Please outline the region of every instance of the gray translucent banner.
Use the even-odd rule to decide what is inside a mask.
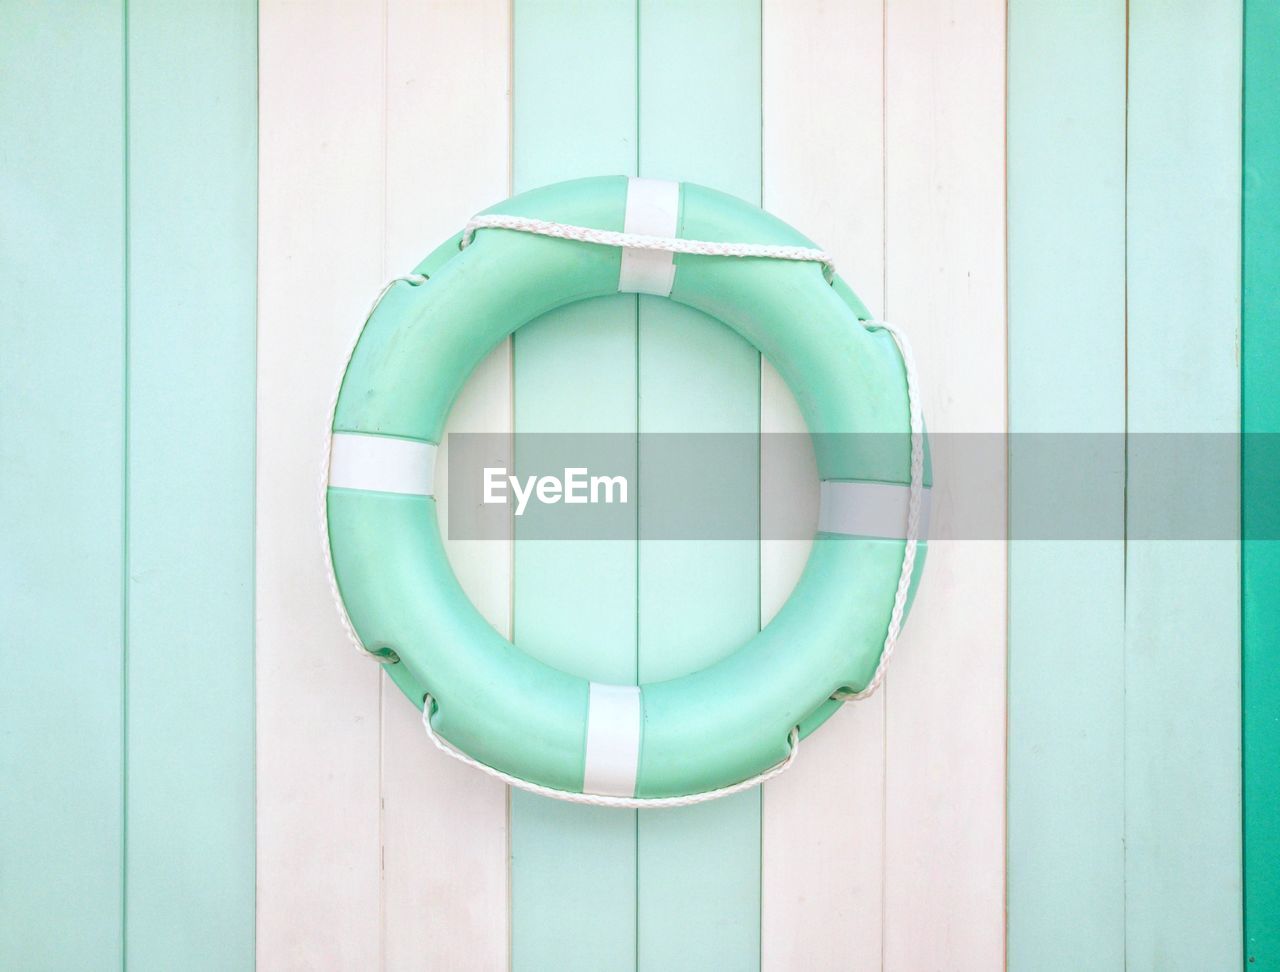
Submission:
[[[814,536],[820,514],[812,438],[805,434],[654,434],[451,434],[448,439],[449,537],[457,539],[582,540],[803,540]],[[1280,540],[1280,511],[1271,497],[1243,512],[1240,507],[1240,460],[1243,445],[1255,481],[1273,482],[1280,473],[1280,434],[1019,434],[931,434],[930,441],[932,537],[946,540],[1113,541],[1240,540],[1242,516],[1247,540]],[[908,446],[906,436],[884,435],[835,444],[898,459]]]

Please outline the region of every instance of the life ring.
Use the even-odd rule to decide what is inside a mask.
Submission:
[[[586,795],[587,802],[659,803],[733,791],[787,765],[800,738],[824,722],[843,701],[877,686],[923,566],[929,472],[909,352],[896,330],[877,322],[810,241],[778,219],[736,198],[693,184],[599,176],[556,184],[514,196],[482,215],[379,297],[347,362],[331,419],[324,490],[325,538],[336,596],[358,644],[385,662],[390,677],[423,712],[429,733],[454,753],[509,780],[554,795]],[[785,607],[755,637],[721,662],[681,678],[635,686],[592,683],[533,659],[497,633],[472,605],[449,567],[435,513],[432,482],[435,453],[450,406],[473,369],[502,338],[557,306],[620,291],[662,294],[725,322],[769,358],[792,389],[813,438],[822,493],[819,531],[803,574]]]

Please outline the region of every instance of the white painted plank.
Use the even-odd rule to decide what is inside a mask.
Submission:
[[[788,2],[765,0],[763,11],[764,205],[834,253],[841,272],[875,314],[884,306],[883,4],[878,0]],[[881,954],[884,805],[884,695],[846,707],[807,741],[795,769],[763,788],[761,964],[766,971],[806,968],[880,968]],[[816,527],[818,483],[812,453],[785,436],[802,435],[805,427],[794,398],[771,365],[764,362],[761,379],[762,530],[765,538],[783,533],[772,526],[795,514],[795,500],[802,497],[807,525]],[[767,622],[790,594],[809,553],[811,542],[768,538],[762,542],[761,622]],[[838,103],[840,124],[832,124],[832,107]]]
[[[388,276],[406,272],[440,242],[456,232],[470,215],[507,196],[510,182],[509,65],[509,6],[506,0],[388,0],[386,104],[386,243]],[[498,969],[508,964],[508,909],[507,787],[440,754],[424,736],[417,710],[388,678],[383,679],[383,908],[385,969]],[[440,523],[448,533],[448,436],[458,432],[512,432],[510,341],[506,341],[485,360],[465,387],[446,424],[436,479]],[[455,571],[475,604],[499,631],[510,637],[510,541],[445,541]]]
[[[509,9],[506,0],[440,0],[425,4],[408,0],[389,0],[387,31],[387,267],[390,275],[409,271],[430,249],[459,229],[468,216],[508,195],[510,146],[509,103]],[[383,914],[386,969],[484,970],[506,967],[509,941],[507,787],[440,754],[425,738],[417,710],[389,679],[383,678]],[[447,422],[437,470],[437,500],[442,531],[448,524],[448,444],[451,433],[510,433],[512,429],[511,360],[509,340],[491,354],[467,383]],[[510,637],[511,542],[445,540],[455,572],[477,606],[498,630]]]
[[[928,567],[886,686],[885,969],[999,969],[1004,963],[1004,874],[1006,551],[1001,540],[955,540],[950,516],[955,499],[943,468],[937,471]],[[932,433],[1002,433],[1006,427],[1004,164],[1005,108],[1005,4],[999,0],[967,0],[951,5],[909,4],[888,6],[886,30],[886,316],[909,330],[924,385],[926,411]],[[1003,506],[1006,484],[1004,462],[997,459],[989,471],[989,501]]]
[[[263,0],[260,12],[260,195],[257,569],[258,965],[265,969],[378,968],[380,964],[379,665],[358,656],[343,634],[330,599],[322,559],[316,495],[326,411],[345,349],[383,278],[383,19],[380,6]]]

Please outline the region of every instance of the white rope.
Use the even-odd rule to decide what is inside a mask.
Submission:
[[[712,256],[755,257],[821,263],[828,283],[834,275],[834,262],[825,251],[802,247],[710,242],[629,234],[515,216],[496,214],[474,217],[464,228],[459,248],[467,248],[479,228],[500,228],[595,244]],[[915,361],[906,334],[886,321],[861,321],[865,327],[883,329],[891,335],[902,357],[907,385],[910,438],[910,476],[908,518],[903,561],[885,639],[876,669],[867,686],[856,692],[837,692],[831,698],[838,701],[858,701],[873,695],[884,682],[888,662],[896,650],[917,555],[923,493],[923,417]],[[799,752],[799,727],[791,729],[787,758],[754,777],[731,786],[679,797],[641,798],[576,793],[543,786],[507,774],[470,757],[438,736],[429,722],[433,699],[427,694],[423,708],[423,724],[428,737],[440,751],[511,786],[561,801],[605,807],[638,809],[689,806],[741,792],[778,777],[792,766]],[[330,592],[347,635],[359,653],[385,664],[399,660],[394,654],[384,655],[367,650],[354,630],[337,585],[327,525],[327,481],[333,422],[343,377],[364,327],[392,286],[401,281],[417,286],[426,281],[426,276],[412,274],[394,278],[380,290],[347,352],[330,405],[325,432],[319,495],[319,520]]]
[[[429,694],[424,697],[422,722],[427,735],[441,752],[512,786],[538,795],[572,803],[623,809],[656,809],[688,806],[732,795],[762,784],[779,776],[792,766],[799,752],[799,727],[793,727],[788,736],[789,752],[785,759],[754,777],[726,787],[683,796],[642,798],[602,795],[572,792],[539,785],[505,773],[476,760],[454,747],[435,733],[430,721],[434,698]]]
[[[919,539],[923,486],[924,459],[923,446],[923,416],[914,357],[907,336],[895,326],[883,321],[865,321],[865,326],[882,328],[891,334],[903,360],[907,388],[910,435],[910,476],[908,518],[903,560],[886,636],[878,664],[871,680],[862,690],[855,692],[837,692],[831,697],[840,701],[859,701],[873,695],[884,681],[888,663],[894,652],[901,629],[916,559]]]
[[[334,419],[338,400],[343,380],[361,334],[383,299],[398,282],[405,282],[418,287],[429,278],[420,274],[407,274],[395,278],[385,284],[373,301],[360,326],[356,331],[342,360],[342,365],[330,400],[324,434],[318,493],[319,525],[330,594],[345,632],[352,645],[361,655],[383,664],[398,662],[397,655],[374,652],[367,649],[354,629],[337,584],[327,520],[327,491]]]
[[[471,244],[476,229],[499,228],[587,243],[631,249],[663,251],[706,256],[753,257],[805,262],[816,262],[822,264],[824,276],[829,283],[834,277],[835,267],[832,257],[821,249],[795,246],[704,241],[618,232],[505,214],[489,214],[472,217],[464,229],[460,243],[462,250]]]

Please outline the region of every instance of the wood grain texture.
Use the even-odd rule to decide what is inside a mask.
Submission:
[[[760,10],[757,0],[724,2],[641,0],[639,7],[639,175],[699,183],[759,204],[761,183]],[[702,806],[640,813],[638,824],[638,969],[758,969],[760,949],[760,793],[759,788]],[[638,338],[640,459],[640,536],[647,533],[646,496],[656,492],[648,476],[670,476],[672,471],[646,457],[648,437],[681,432],[757,434],[759,427],[760,354],[725,324],[660,298],[640,297]],[[719,541],[645,540],[640,544],[638,585],[639,681],[648,682],[678,677],[717,662],[751,639],[759,629],[759,547],[757,537]],[[743,458],[751,476],[733,487],[750,491],[734,500],[741,509],[758,508],[758,459]]]
[[[1276,94],[1277,72],[1280,68],[1280,7],[1257,0],[1245,0],[1244,58],[1242,407],[1244,439],[1242,445],[1242,582],[1244,750],[1244,877],[1245,959],[1249,968],[1261,971],[1280,968],[1280,666],[1276,666],[1276,646],[1280,644],[1280,508],[1274,499],[1274,484],[1280,472],[1280,359],[1280,270],[1274,257],[1280,246],[1280,104]]]
[[[509,4],[504,0],[439,0],[429,3],[388,0],[386,21],[385,138],[385,250],[387,275],[406,272],[472,214],[509,194]],[[424,735],[418,710],[386,676],[382,684],[382,912],[385,969],[483,970],[506,967],[508,952],[507,787],[440,754]],[[449,413],[437,467],[437,507],[443,533],[448,525],[448,441],[453,433],[510,433],[512,425],[510,342],[504,342],[478,367]],[[472,600],[498,631],[510,636],[511,542],[452,540],[445,541],[451,564]]]
[[[934,491],[928,568],[886,684],[886,755],[884,968],[1000,968],[1004,957],[1004,863],[1006,552],[1003,541],[954,540],[948,512],[954,501],[944,471],[939,469]],[[1005,7],[994,0],[970,0],[953,8],[920,3],[886,8],[886,315],[911,333],[922,378],[924,406],[932,433],[1004,433],[1005,425],[1004,71]],[[1003,507],[1006,478],[1003,463],[995,461],[984,490],[997,509]]]
[[[131,0],[128,10],[128,368],[127,497],[128,516],[125,950],[128,968],[249,969],[254,966],[254,413],[256,374],[257,4],[252,0],[213,4]]]
[[[8,93],[0,99],[0,284],[3,288],[0,442],[0,602],[7,632],[0,654],[0,779],[0,967],[43,970],[120,968],[123,954],[123,734],[125,327],[124,17],[120,3],[76,3],[65,8],[8,1],[0,7],[0,83]]]
[[[833,253],[842,273],[875,315],[882,312],[884,295],[884,9],[880,1],[802,3],[767,0],[763,6],[763,205]],[[765,970],[879,968],[882,956],[884,791],[884,693],[839,712],[807,741],[795,769],[763,788],[761,964]],[[767,360],[761,369],[761,523],[761,622],[767,624],[791,592],[809,554],[812,542],[778,539],[789,522],[817,528],[817,474],[811,449],[800,445],[806,427],[792,394]],[[831,104],[840,104],[841,124],[831,124]]]
[[[299,572],[297,552],[318,540],[314,496],[324,411],[346,347],[383,280],[408,270],[469,216],[508,192],[508,11],[505,4],[391,3],[378,16],[324,5],[269,10],[263,20],[263,126],[279,125],[263,142],[263,335],[261,451],[263,504],[278,514],[260,533],[260,585],[278,584],[260,622],[260,719],[282,730],[277,739],[259,733],[265,785],[260,787],[263,898],[259,958],[272,967],[491,968],[505,963],[507,952],[506,788],[437,754],[422,732],[416,710],[373,664],[352,652],[336,623],[318,556]],[[481,365],[449,417],[441,473],[447,472],[447,434],[457,431],[510,431],[510,352],[504,344]],[[510,544],[473,542],[448,546],[452,563],[473,599],[500,630],[509,630]],[[299,721],[289,688],[299,676],[293,666],[306,669],[313,704]],[[291,269],[300,263],[329,267],[325,289],[301,288]],[[458,92],[455,79],[479,65],[481,81]],[[316,628],[306,638],[288,630],[304,616]],[[315,341],[317,319],[328,325],[329,341]],[[340,863],[315,857],[316,845],[328,847]]]
[[[262,4],[260,22],[260,139],[257,609],[258,911],[257,959],[261,968],[380,968],[382,955],[379,913],[381,843],[379,802],[380,672],[378,664],[356,654],[341,629],[326,582],[316,503],[327,409],[345,353],[387,274],[384,253],[384,23],[379,8],[317,2],[272,2]]]
[[[513,189],[520,191],[567,178],[605,173],[636,173],[636,10],[633,1],[517,0],[514,5]],[[574,806],[513,790],[511,800],[511,874],[512,968],[517,969],[634,969],[636,950],[636,812]],[[514,627],[516,645],[540,659],[583,676],[611,682],[634,682],[636,671],[636,546],[633,540],[521,542],[516,529]],[[636,428],[636,297],[621,295],[568,306],[522,328],[514,338],[515,432],[633,433]]]
[[[387,678],[383,681],[382,757],[384,969],[479,970],[505,967],[508,959],[509,921],[507,787],[439,753],[424,735],[420,713]],[[504,635],[510,632],[510,543],[496,540],[446,540],[446,550],[459,581],[486,618]],[[449,414],[444,437],[454,433],[496,433],[511,429],[510,342],[504,342],[476,370]],[[448,483],[447,445],[437,460],[437,483]],[[447,492],[436,494],[441,525],[448,523]]]
[[[1014,0],[1009,11],[1008,199],[1010,500],[1011,504],[1008,799],[1009,967],[1016,969],[1121,969],[1125,955],[1124,774],[1124,489],[1121,437],[1125,421],[1125,165],[1126,5],[1120,0],[1060,5]],[[1093,541],[1045,539],[1045,528],[1064,496],[1077,497],[1087,488]],[[1074,486],[1057,481],[1064,469],[1045,459],[1075,433],[1094,460],[1076,469]]]
[[[1152,517],[1205,494],[1234,507],[1238,496],[1238,465],[1235,461],[1171,479],[1137,453],[1133,434],[1170,433],[1163,450],[1191,450],[1196,443],[1186,433],[1237,433],[1239,427],[1241,7],[1237,1],[1212,4],[1140,0],[1129,5],[1128,205],[1128,431],[1127,491],[1129,534],[1126,568],[1126,966],[1129,970],[1230,968],[1241,959],[1239,543],[1231,537],[1199,541],[1133,538],[1134,517]]]

